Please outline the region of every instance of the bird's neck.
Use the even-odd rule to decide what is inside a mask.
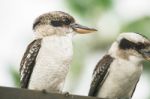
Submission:
[[[73,33],[64,34],[62,35],[58,34],[46,35],[42,36],[44,35],[39,35],[39,33],[35,35],[35,39],[39,39],[40,37],[40,39],[47,38],[68,38],[72,39],[74,35]]]
[[[115,58],[117,57],[118,46],[117,42],[114,42],[111,46],[108,52],[108,54]]]
[[[72,36],[70,35],[61,36],[59,35],[50,35],[52,36],[47,36],[42,38],[43,40],[42,39],[43,43],[49,44],[47,45],[52,44],[55,46],[57,45],[62,46],[69,46],[66,44],[71,43],[72,43]]]

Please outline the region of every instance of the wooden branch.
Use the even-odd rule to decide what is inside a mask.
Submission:
[[[0,99],[103,99],[101,98],[92,97],[84,96],[72,95],[66,96],[61,94],[55,93],[44,93],[40,91],[30,90],[18,88],[1,87],[0,87]]]

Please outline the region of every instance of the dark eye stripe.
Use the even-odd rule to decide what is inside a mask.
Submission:
[[[120,43],[119,46],[121,49],[134,49],[136,45],[134,45],[136,44],[132,42],[124,38],[123,38]]]
[[[59,27],[63,25],[61,21],[51,21],[51,25],[55,27]]]
[[[140,42],[135,43],[128,40],[124,38],[123,38],[120,43],[119,46],[121,49],[136,49],[137,50],[144,49],[147,45]]]

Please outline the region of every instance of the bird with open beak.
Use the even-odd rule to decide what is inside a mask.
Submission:
[[[93,78],[90,89],[89,94],[89,96],[94,96],[102,98],[117,99],[131,99],[132,96],[135,90],[137,84],[140,78],[143,68],[142,62],[143,60],[147,60],[150,61],[150,40],[144,36],[140,35],[142,34],[134,33],[121,33],[115,42],[113,43],[108,52],[97,64],[93,73]]]
[[[21,88],[24,88],[36,90],[43,90],[47,92],[62,92],[62,90],[64,85],[65,79],[69,69],[69,65],[71,64],[73,54],[72,37],[77,33],[84,34],[94,32],[96,31],[96,29],[90,28],[80,25],[76,23],[75,22],[74,18],[68,14],[64,12],[58,11],[53,11],[55,12],[50,12],[42,15],[38,17],[35,21],[33,25],[33,29],[35,32],[35,36],[36,36],[35,40],[30,43],[27,48],[21,61],[20,67],[20,71],[21,79],[20,78],[21,84]]]

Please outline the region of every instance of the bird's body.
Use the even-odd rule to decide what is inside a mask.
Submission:
[[[150,57],[149,54],[149,50],[144,52],[141,52],[141,50],[149,49],[150,45],[150,44],[149,40],[138,34],[134,33],[127,33],[120,35],[117,40],[117,41],[114,42],[108,52],[100,61],[97,65],[94,71],[93,76],[93,80],[91,84],[91,87],[89,92],[89,96],[94,96],[102,98],[115,98],[127,99],[131,98],[133,94],[137,84],[140,78],[143,68],[142,61],[146,58]],[[146,53],[148,55],[145,57]]]
[[[43,90],[47,92],[58,92],[56,93],[62,92],[62,90],[64,85],[65,79],[69,70],[69,66],[70,66],[73,55],[73,53],[72,38],[75,33],[75,32],[80,33],[87,33],[92,32],[97,30],[76,24],[74,18],[68,14],[60,11],[53,11],[55,12],[50,12],[42,15],[38,17],[35,21],[33,25],[33,29],[35,32],[35,40],[28,45],[26,52],[25,52],[20,65],[20,70],[21,80],[20,78],[21,84],[21,88],[25,88],[34,90],[38,90],[42,91]]]
[[[122,59],[118,59],[114,58],[113,62],[112,62],[108,71],[107,79],[105,80],[103,85],[101,87],[97,94],[97,96],[102,97],[109,97],[107,98],[116,97],[130,97],[132,96],[132,92],[133,92],[136,85],[142,72],[142,68],[143,68],[141,63],[137,64],[133,63],[130,61]]]
[[[29,83],[29,87],[27,88],[32,89],[40,90],[44,89],[49,92],[49,91],[58,92],[62,90],[64,84],[65,78],[68,72],[69,66],[71,63],[72,58],[73,54],[72,41],[72,35],[68,34],[64,36],[58,36],[56,35],[43,38],[42,41],[41,45],[42,45],[37,56],[36,63],[34,67],[34,70],[32,74],[31,79]]]

